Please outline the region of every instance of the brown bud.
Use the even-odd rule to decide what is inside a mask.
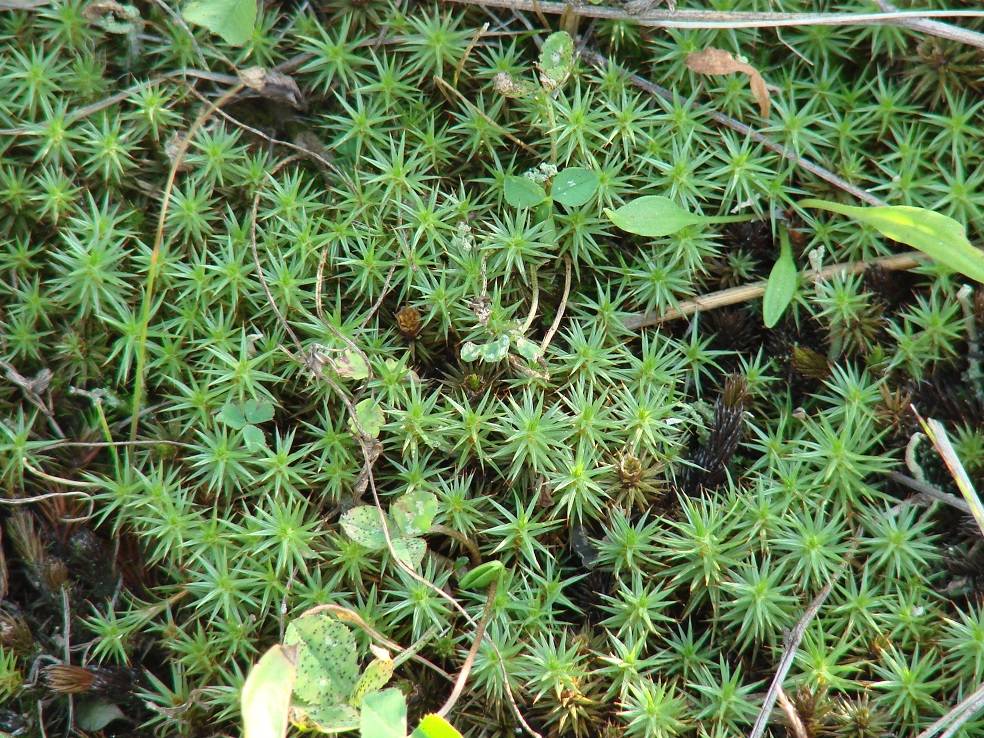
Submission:
[[[419,334],[422,328],[420,312],[412,306],[404,306],[401,310],[396,313],[396,317],[398,328],[405,337],[409,339],[415,339]]]

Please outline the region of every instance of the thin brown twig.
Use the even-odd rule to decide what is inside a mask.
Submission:
[[[528,145],[520,140],[489,117],[481,110],[470,102],[462,93],[439,76],[434,76],[434,80],[441,88],[450,92],[469,108],[472,112],[478,114],[488,123],[494,126],[502,135],[534,156],[540,155]]]
[[[565,255],[565,284],[563,296],[554,319],[541,344],[540,349],[541,356],[545,353],[558,329],[565,313],[569,298],[572,280],[572,268],[571,259]]]
[[[247,124],[221,109],[217,109],[216,114],[238,127],[273,144],[288,148],[302,155],[313,159],[320,163],[341,179],[344,184],[352,190],[356,189],[354,183],[332,162],[316,151],[293,143],[276,138]],[[206,98],[194,88],[189,87],[190,91],[201,100],[207,102]],[[229,78],[237,82],[236,78]]]
[[[167,214],[178,170],[192,139],[211,114],[242,89],[242,84],[232,88],[203,110],[189,128],[186,134],[180,138],[170,169],[161,201],[161,207],[154,239],[140,314],[140,327],[136,352],[136,364],[134,375],[133,413],[130,425],[130,441],[136,440],[140,416],[140,406],[144,389],[144,379],[143,374],[146,357],[146,346],[153,307],[154,289],[163,241],[163,237]]]
[[[471,53],[478,42],[490,28],[490,23],[486,22],[473,36],[456,68],[453,78],[453,86],[457,87],[460,74],[464,67]]]
[[[622,323],[627,330],[634,330],[674,320],[697,313],[747,301],[760,297],[764,294],[766,282],[762,281],[712,293],[681,302],[674,308],[631,316]],[[799,274],[803,280],[812,281],[827,279],[841,273],[850,274],[861,273],[872,267],[877,267],[891,271],[909,269],[919,264],[917,257],[924,256],[919,252],[907,252],[902,254],[879,257],[873,260],[834,264],[817,272],[811,269],[805,270]]]
[[[945,715],[919,734],[916,738],[931,738],[941,731],[944,731],[940,738],[949,738],[967,722],[977,716],[984,707],[984,683],[977,690],[954,707]]]
[[[851,184],[837,175],[775,142],[765,135],[738,121],[717,111],[691,102],[688,107],[696,112],[706,115],[716,122],[752,139],[796,165],[862,201],[875,206],[887,204],[875,196]],[[640,89],[675,104],[679,102],[678,95],[638,75],[630,74],[603,55],[591,49],[584,49],[581,55],[586,61],[599,68],[612,66],[620,72],[628,75],[631,83]]]
[[[917,492],[922,495],[951,506],[969,515],[971,514],[971,507],[966,501],[956,496],[937,489],[931,485],[895,471],[887,473],[888,478]]]
[[[479,623],[471,646],[465,660],[462,665],[451,694],[437,713],[441,717],[446,717],[454,707],[464,690],[473,664],[483,638],[491,615],[498,586],[498,582],[493,582],[489,588],[482,618]]]
[[[906,20],[900,21],[899,25],[907,29],[977,47],[984,48],[984,34],[937,21],[922,19]],[[898,8],[886,0],[873,0],[884,12],[897,12]]]
[[[256,236],[259,202],[261,194],[259,188],[254,196],[251,209],[250,237],[250,245],[258,278],[270,305],[279,321],[291,337],[299,354],[303,355],[304,349],[296,334],[281,312],[268,286],[259,257]],[[301,158],[299,154],[295,154],[279,162],[268,174],[270,178],[286,165]]]
[[[831,592],[834,585],[849,565],[846,560],[833,575],[819,594],[815,597],[794,628],[790,631],[785,640],[785,649],[769,689],[764,700],[763,705],[751,732],[748,738],[761,738],[766,728],[773,707],[781,689],[785,677],[792,665],[795,654],[807,628]]]
[[[931,10],[866,13],[789,13],[688,10],[653,10],[637,14],[615,7],[601,5],[579,4],[575,6],[565,2],[550,2],[535,0],[454,0],[462,4],[500,7],[523,11],[558,15],[572,11],[579,16],[615,20],[629,20],[646,27],[711,29],[828,26],[904,25],[910,21],[932,18],[971,18],[984,17],[984,11],[972,10]]]

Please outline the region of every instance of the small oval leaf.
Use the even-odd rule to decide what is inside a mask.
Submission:
[[[220,37],[232,46],[240,46],[246,43],[252,35],[257,15],[257,0],[193,0],[185,8],[182,14],[187,22],[203,26]]]
[[[243,413],[246,419],[249,423],[258,424],[267,422],[274,417],[274,407],[269,401],[265,401],[248,400],[243,407]]]
[[[577,167],[570,167],[560,172],[554,177],[550,196],[557,202],[569,207],[577,207],[586,203],[596,194],[599,184],[599,177],[594,171]]]
[[[366,398],[357,403],[355,407],[358,422],[365,434],[373,438],[377,438],[383,425],[385,422],[385,416],[384,412],[377,401],[372,398]],[[355,424],[350,417],[349,422],[350,427],[355,431]]]
[[[382,550],[387,548],[386,540],[379,510],[374,506],[363,505],[352,508],[341,516],[340,523],[343,530],[352,540],[371,550]]]
[[[429,531],[438,510],[438,499],[433,493],[422,490],[414,490],[401,496],[390,508],[390,513],[397,527],[402,533],[412,536],[424,535]]]
[[[412,569],[416,569],[422,561],[426,550],[426,543],[423,539],[415,537],[400,537],[391,539],[393,551],[398,559]]]
[[[368,365],[361,355],[351,349],[343,352],[340,356],[331,358],[330,363],[338,375],[343,378],[362,380],[369,377],[369,369]]]
[[[566,80],[572,70],[574,55],[574,42],[570,34],[565,31],[559,31],[550,35],[543,43],[539,57],[539,64],[541,75],[541,81],[548,90],[552,90]]]
[[[708,217],[691,213],[668,198],[660,196],[645,196],[636,199],[615,210],[605,209],[605,213],[616,226],[630,233],[648,237],[660,237],[673,234],[690,225],[712,222]]]
[[[249,452],[254,453],[262,449],[267,447],[267,443],[265,435],[263,431],[255,425],[250,424],[245,426],[242,431],[244,445]]]
[[[523,208],[533,208],[543,202],[547,196],[543,186],[525,177],[510,175],[505,178],[504,193],[506,201],[514,207]]]
[[[366,695],[362,708],[360,724],[362,738],[406,738],[407,732],[407,709],[405,696],[397,689],[393,688]]]
[[[461,733],[454,728],[448,721],[436,714],[428,714],[420,722],[410,738],[462,738]]]
[[[311,615],[292,620],[285,629],[284,646],[296,646],[297,654],[295,663],[296,675],[293,691],[295,697],[310,705],[346,705],[358,678],[357,647],[355,639],[349,628],[342,623],[323,615]]]

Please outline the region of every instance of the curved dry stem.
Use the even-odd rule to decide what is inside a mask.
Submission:
[[[464,534],[454,529],[442,524],[432,524],[427,533],[435,533],[444,535],[451,538],[459,543],[469,552],[469,556],[472,566],[478,566],[481,562],[481,555],[478,546],[469,538]]]
[[[453,708],[462,694],[467,683],[468,677],[487,627],[491,614],[499,582],[493,582],[489,588],[482,618],[478,625],[472,645],[460,670],[452,693],[437,713],[442,718],[446,717]]]
[[[140,416],[140,406],[144,389],[144,371],[146,360],[146,349],[155,285],[166,218],[177,172],[180,165],[193,137],[215,110],[243,89],[241,82],[226,92],[201,113],[181,139],[175,152],[163,195],[142,304],[140,328],[136,353],[136,362],[130,431],[130,441],[136,440]]]

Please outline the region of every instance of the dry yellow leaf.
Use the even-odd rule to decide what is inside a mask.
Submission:
[[[770,110],[770,96],[764,80],[760,73],[750,64],[736,60],[729,52],[711,47],[702,51],[689,54],[685,60],[686,67],[697,73],[707,75],[722,75],[743,72],[749,77],[751,90],[760,108],[761,117],[768,119]]]

